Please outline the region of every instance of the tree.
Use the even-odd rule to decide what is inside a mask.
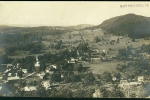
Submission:
[[[84,81],[86,84],[93,84],[95,80],[95,78],[92,72],[91,72],[89,74],[88,72],[85,76]]]
[[[58,92],[55,96],[57,97],[66,98],[71,98],[73,93],[72,92],[71,90],[67,88],[68,89],[63,89]]]
[[[134,39],[133,37],[132,42],[135,42],[135,38]]]
[[[96,38],[94,39],[96,43],[101,41],[102,40],[98,37],[94,37]]]
[[[22,69],[21,71],[18,71],[17,74],[19,77],[22,77],[23,75]]]
[[[80,82],[81,80],[80,75],[71,75],[70,79],[71,79],[72,82]]]
[[[82,72],[82,64],[77,64],[74,68],[75,71]]]
[[[100,93],[101,93],[103,98],[108,98],[110,93],[110,91],[109,91],[105,88],[101,87],[100,89]]]
[[[45,89],[41,84],[40,82],[37,87],[37,93],[39,97],[45,97],[46,96],[45,91]]]
[[[84,90],[83,89],[79,89],[73,93],[73,97],[78,98],[91,98],[93,93],[89,90],[88,89]]]
[[[60,82],[61,80],[61,74],[59,73],[53,73],[51,76],[51,81],[54,82]]]
[[[51,75],[48,73],[46,73],[43,77],[44,80],[50,79],[48,77]]]
[[[102,52],[101,54],[104,58],[106,55],[106,54]]]
[[[120,79],[121,78],[121,74],[119,73],[114,73],[114,77],[117,77],[115,78]]]
[[[113,88],[110,92],[110,97],[115,98],[124,98],[125,96],[123,92],[119,89],[117,88]]]
[[[119,37],[117,40],[117,43],[121,42],[120,41]]]
[[[142,52],[145,48],[147,46],[144,44],[142,44],[141,48]]]
[[[111,73],[110,73],[107,71],[105,71],[101,76],[102,80],[106,82],[112,82],[112,78]]]
[[[47,61],[48,60],[44,59],[40,61],[40,71],[45,71],[46,67],[46,63]]]

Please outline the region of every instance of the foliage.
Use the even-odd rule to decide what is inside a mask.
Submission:
[[[95,78],[92,72],[88,73],[85,75],[85,76],[84,80],[85,84],[93,84],[95,80]]]
[[[105,71],[101,76],[102,80],[106,82],[112,82],[112,78],[111,73],[110,73],[107,71]]]

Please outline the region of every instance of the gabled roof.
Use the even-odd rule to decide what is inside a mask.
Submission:
[[[18,76],[16,77],[8,77],[7,80],[16,80],[20,79]]]

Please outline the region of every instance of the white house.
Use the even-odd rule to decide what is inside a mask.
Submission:
[[[24,73],[27,73],[27,69],[22,69],[23,74]]]
[[[123,87],[128,86],[131,84],[126,80],[120,80],[120,82],[119,87],[125,88]]]
[[[8,77],[10,77],[12,73],[8,73]]]
[[[13,77],[8,77],[7,79],[8,81],[13,80],[17,80],[21,79],[17,76]]]
[[[144,81],[144,77],[142,76],[138,76],[138,82],[143,82]]]
[[[13,65],[11,64],[7,64],[7,69],[9,67],[13,67]]]
[[[43,79],[43,77],[45,74],[45,72],[40,72],[42,73],[39,73],[36,75],[40,77],[40,79]]]
[[[138,85],[142,83],[137,82],[131,82],[128,84],[133,85]]]
[[[115,77],[113,77],[112,80],[115,81],[118,79]]]
[[[103,51],[103,53],[107,53],[109,51],[105,50],[100,50],[101,54]]]
[[[45,87],[47,90],[50,86],[50,82],[48,81],[43,81],[42,83],[43,87]]]
[[[31,91],[36,90],[36,87],[34,86],[25,86],[24,89],[24,91]]]
[[[57,69],[57,66],[56,65],[52,65],[51,64],[52,68]]]
[[[102,95],[99,89],[96,89],[94,93],[93,94],[93,98],[101,98],[102,96]]]

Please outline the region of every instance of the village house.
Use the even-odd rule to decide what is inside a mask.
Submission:
[[[101,52],[97,49],[90,49],[91,51],[96,52]]]
[[[140,85],[142,83],[136,82],[130,82],[129,85]]]
[[[69,58],[71,59],[66,62],[71,63],[77,63],[75,62],[79,60],[77,59],[75,59],[72,57]]]
[[[16,76],[10,76],[13,74],[9,73],[8,75],[9,75],[7,79],[9,81],[13,80],[17,80],[20,79],[18,75],[17,76],[17,72],[16,74],[15,72]]]
[[[144,80],[144,76],[138,76],[138,82],[143,82]]]
[[[8,73],[8,77],[10,77],[12,73]]]
[[[22,69],[22,71],[24,74],[27,73],[27,69]]]
[[[101,63],[102,62],[101,58],[91,58],[91,63]]]
[[[45,70],[46,73],[49,73],[50,72],[50,68],[47,67]]]
[[[36,87],[37,86],[25,86],[24,89],[24,91],[30,91],[37,90]]]
[[[43,77],[45,74],[45,72],[41,72],[36,75],[40,77],[40,79],[43,79]]]
[[[118,79],[115,77],[113,77],[112,80],[115,81]]]
[[[125,88],[125,86],[129,86],[129,82],[126,80],[120,80],[120,84],[118,86],[122,88]]]
[[[57,66],[55,65],[51,65],[52,68],[57,69]]]
[[[13,65],[11,64],[7,64],[7,68],[13,68]]]
[[[99,98],[103,97],[102,94],[99,89],[95,89],[95,92],[93,94],[93,98]]]
[[[45,80],[47,81],[42,81],[41,85],[42,83],[42,85],[46,90],[49,89],[50,85],[51,87],[49,80]]]

